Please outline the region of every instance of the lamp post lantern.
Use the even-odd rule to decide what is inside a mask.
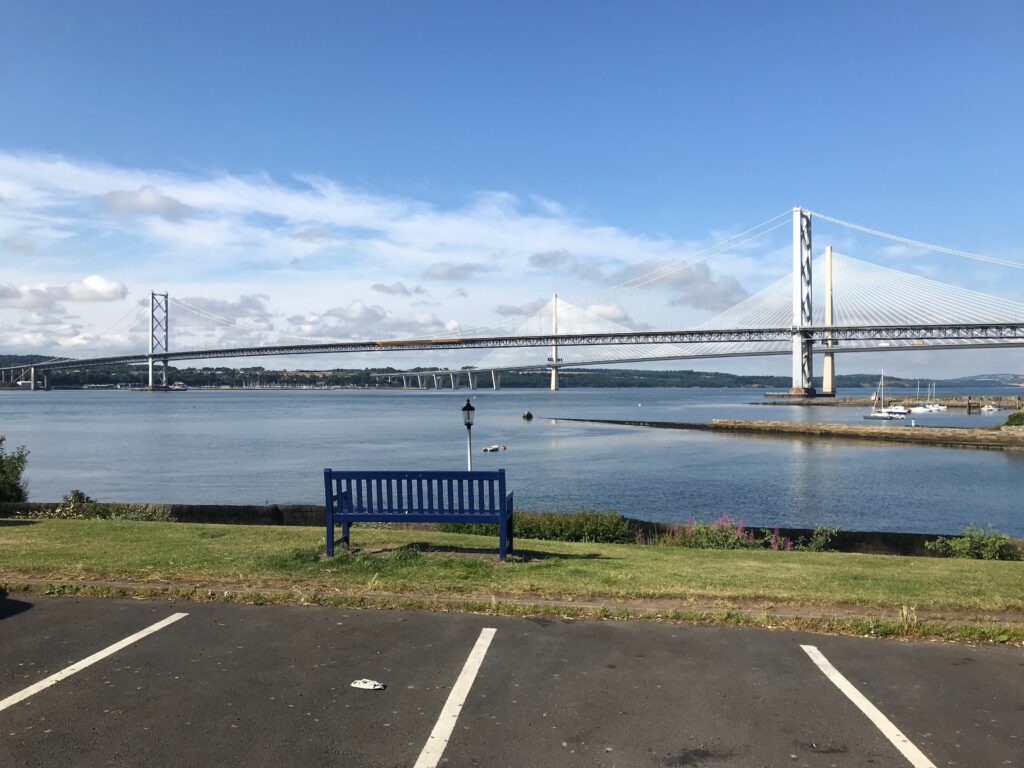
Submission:
[[[467,429],[467,461],[468,471],[472,471],[472,452],[471,429],[473,425],[474,415],[475,409],[468,398],[465,405],[462,409],[464,423]]]

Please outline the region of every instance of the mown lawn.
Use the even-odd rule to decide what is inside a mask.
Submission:
[[[496,557],[497,538],[413,530],[353,529],[354,554],[329,560],[321,559],[323,532],[314,528],[84,520],[0,520],[0,578],[91,579],[198,584],[227,582],[251,588],[291,586],[356,594],[371,592],[427,596],[648,599],[713,600],[893,608],[904,605],[922,609],[1024,610],[1024,563],[829,553],[694,550],[661,546],[617,545],[516,540],[519,559],[502,565]]]

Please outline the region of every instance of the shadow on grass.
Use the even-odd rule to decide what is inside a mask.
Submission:
[[[18,518],[0,518],[0,527],[13,526],[20,526],[36,524],[39,520],[33,520]]]
[[[471,557],[497,561],[498,555],[497,549],[493,547],[468,547],[432,544],[424,542],[412,542],[401,546],[371,550],[362,550],[367,554],[385,554],[397,552],[404,550],[413,550],[423,555],[444,554],[465,555]],[[609,559],[598,552],[578,554],[557,553],[526,549],[516,548],[509,555],[509,560],[527,562],[549,560],[586,560]]]

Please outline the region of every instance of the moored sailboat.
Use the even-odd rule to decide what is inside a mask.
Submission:
[[[881,376],[878,388],[874,394],[872,407],[869,413],[862,417],[867,420],[904,420],[906,411],[901,407],[893,406],[886,408],[884,400],[884,371]]]

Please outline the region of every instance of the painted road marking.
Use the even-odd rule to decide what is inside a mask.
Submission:
[[[482,663],[496,630],[495,628],[484,628],[470,653],[458,678],[425,745],[416,762],[414,768],[436,768],[444,752],[464,703]]]
[[[0,701],[0,712],[37,693],[50,687],[101,660],[125,648],[139,640],[162,629],[187,616],[187,613],[175,613],[167,618],[152,625],[44,679]]]
[[[830,663],[827,659],[815,646],[801,645],[801,647],[816,665],[834,685],[850,699],[904,756],[914,768],[936,768],[934,764],[879,710]]]

